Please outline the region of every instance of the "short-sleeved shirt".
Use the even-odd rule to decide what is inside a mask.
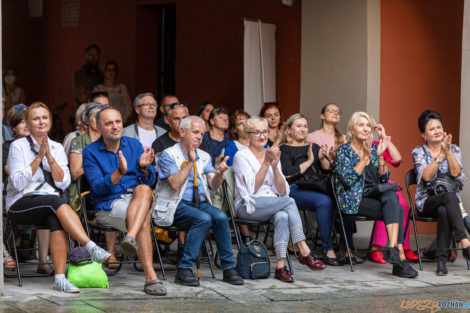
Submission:
[[[82,155],[83,151],[87,145],[91,143],[91,138],[88,132],[74,138],[71,143],[70,152],[76,153]]]
[[[163,180],[178,173],[180,169],[177,167],[173,158],[167,151],[163,151],[158,160],[157,164],[159,175],[159,179]],[[183,194],[182,200],[191,202],[193,198],[194,171],[195,170],[191,170],[188,179],[185,190]],[[202,180],[198,172],[197,178],[198,186],[198,191],[200,198],[201,202],[206,201],[206,196],[204,187],[202,183]],[[204,174],[215,173],[215,171],[210,161],[206,166],[203,171]],[[181,144],[178,144],[186,160],[188,159],[181,146]],[[198,150],[196,150],[196,161],[199,160]]]
[[[201,146],[200,148],[210,154],[212,159],[212,165],[215,165],[215,160],[217,157],[224,156],[224,152],[225,148],[226,145],[229,140],[229,135],[225,133],[223,140],[221,141],[216,140],[210,137],[210,136],[209,132],[206,132],[203,137],[202,141]]]

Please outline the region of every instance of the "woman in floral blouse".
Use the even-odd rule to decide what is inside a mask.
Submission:
[[[437,218],[437,249],[435,253],[435,258],[437,261],[437,268],[436,275],[443,276],[447,274],[446,262],[448,250],[451,242],[451,233],[454,233],[455,240],[461,243],[463,256],[468,260],[470,257],[470,242],[466,234],[464,223],[459,205],[461,201],[460,194],[453,192],[442,192],[437,195],[429,195],[428,188],[436,178],[439,173],[446,174],[461,182],[467,181],[467,176],[462,172],[461,152],[458,146],[452,143],[452,135],[445,132],[443,128],[441,115],[437,111],[427,110],[420,115],[418,122],[418,126],[422,136],[425,141],[425,145],[416,147],[412,152],[413,162],[417,175],[417,186],[415,198],[417,210],[419,215],[427,217],[433,217]]]
[[[382,155],[389,145],[388,139],[380,139],[378,146],[372,143],[372,130],[375,126],[370,116],[364,112],[354,112],[348,124],[347,134],[349,141],[337,149],[335,161],[337,168],[337,173],[335,177],[335,186],[339,207],[343,213],[352,215],[357,214],[384,221],[388,236],[389,246],[385,254],[385,260],[393,265],[393,275],[406,278],[412,278],[418,275],[405,258],[403,247],[404,238],[402,229],[404,214],[403,209],[399,204],[398,197],[393,189],[376,195],[363,196],[364,188],[388,182],[390,173]]]

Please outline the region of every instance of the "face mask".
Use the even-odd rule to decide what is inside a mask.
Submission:
[[[10,74],[7,75],[6,74],[4,80],[6,84],[11,84],[15,82],[16,78],[14,75]]]

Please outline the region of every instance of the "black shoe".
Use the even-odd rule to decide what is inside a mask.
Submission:
[[[361,264],[365,262],[364,259],[363,259],[356,255],[353,255],[352,257],[352,261],[353,265],[357,264]],[[345,256],[342,263],[345,264],[350,264],[350,261],[349,256]]]
[[[384,254],[384,259],[389,263],[394,265],[401,266],[401,262],[398,249],[395,245],[395,247],[392,247],[388,248]]]
[[[470,234],[470,216],[467,215],[467,216],[463,218],[464,224],[466,229],[469,234]]]
[[[414,269],[412,267],[406,259],[401,261],[401,265],[393,265],[392,275],[393,275],[404,278],[414,278],[418,276],[418,272]]]
[[[244,280],[243,279],[235,268],[230,268],[232,269],[227,269],[223,271],[223,281],[227,282],[233,285],[242,285],[244,284]]]
[[[199,286],[199,281],[194,275],[192,269],[186,268],[178,268],[176,274],[175,279],[175,283],[187,286]]]
[[[470,246],[466,248],[462,248],[462,253],[463,257],[467,260],[470,260]]]
[[[323,260],[324,263],[331,266],[338,266],[342,265],[338,260],[338,258],[331,258],[325,255],[322,260]]]
[[[437,261],[437,266],[436,275],[439,276],[446,276],[448,272],[447,270],[446,263],[445,261]]]

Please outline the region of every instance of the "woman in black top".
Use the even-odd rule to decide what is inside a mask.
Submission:
[[[309,143],[305,140],[308,133],[308,122],[304,115],[298,113],[293,115],[287,120],[280,149],[282,150],[281,159],[281,163],[283,172],[290,184],[290,196],[295,200],[298,207],[316,212],[317,223],[321,237],[322,245],[326,255],[324,262],[330,265],[339,265],[333,247],[332,242],[328,243],[334,208],[332,198],[327,194],[330,184],[326,183],[322,191],[321,184],[317,190],[313,190],[314,187],[300,187],[301,183],[306,177],[317,174],[321,175],[327,173],[330,169],[330,163],[327,157],[327,146],[321,147],[316,144]]]

